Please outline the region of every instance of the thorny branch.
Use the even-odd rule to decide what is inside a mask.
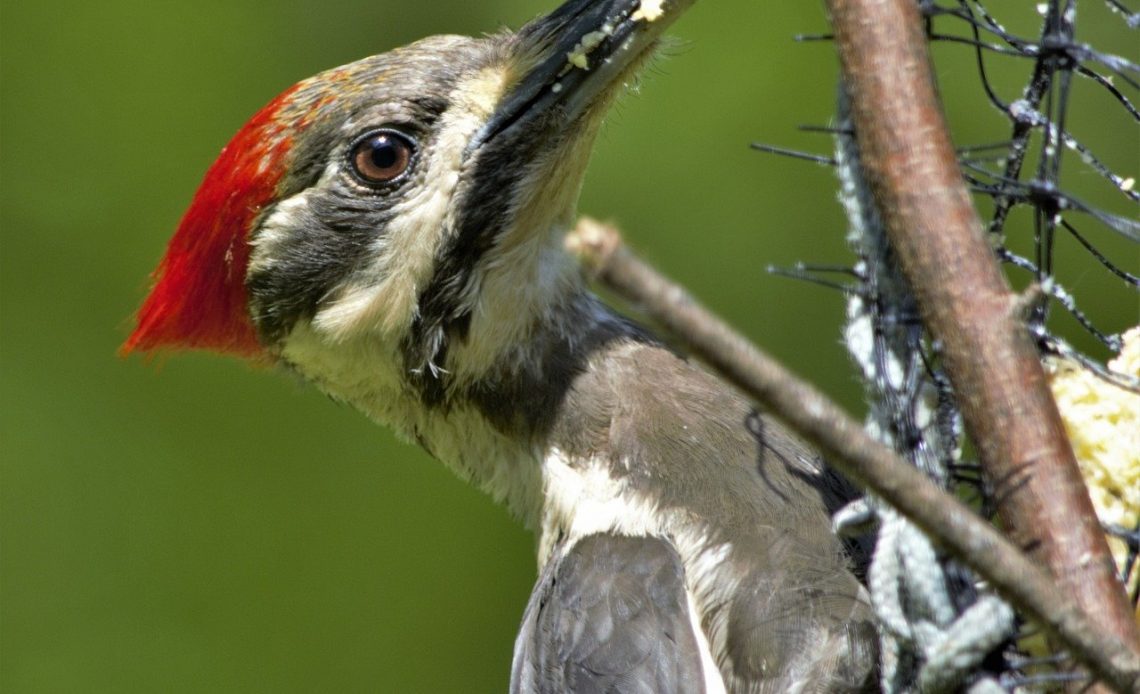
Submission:
[[[1135,645],[1094,626],[1086,611],[1071,603],[1057,600],[1055,582],[1006,539],[957,500],[938,489],[929,479],[863,430],[862,426],[814,387],[794,375],[696,303],[683,289],[667,280],[625,248],[616,229],[585,218],[567,240],[568,247],[580,257],[596,279],[625,300],[639,305],[726,378],[819,448],[837,468],[905,514],[930,536],[992,583],[1003,596],[1061,640],[1093,673],[1121,691],[1140,690],[1140,654]]]
[[[1133,660],[1140,656],[1140,637],[1114,570],[1113,564],[1046,382],[1034,343],[1014,307],[1015,298],[998,266],[963,181],[935,93],[920,10],[913,0],[829,0],[828,4],[864,168],[900,265],[916,296],[926,325],[942,346],[941,354],[986,474],[993,483],[998,512],[1013,541],[1049,567],[1062,589],[1104,633],[1113,635],[1131,651]],[[1124,689],[1123,680],[1105,680]],[[1127,690],[1140,686],[1134,679]]]

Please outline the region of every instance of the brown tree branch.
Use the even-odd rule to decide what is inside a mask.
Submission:
[[[622,243],[617,230],[584,218],[566,242],[607,288],[640,307],[684,341],[699,356],[730,381],[819,448],[838,469],[894,506],[937,542],[987,579],[1004,597],[1060,639],[1096,675],[1124,692],[1140,689],[1140,653],[1118,637],[1097,628],[1076,604],[1058,599],[1054,581],[1025,557],[1018,549],[956,499],[941,491],[925,476],[863,430],[862,426],[815,388],[795,376],[696,303],[687,293],[634,256]]]
[[[984,471],[993,486],[998,513],[1012,540],[1049,568],[1060,585],[1060,594],[1074,601],[1104,631],[1140,650],[1140,637],[1048,385],[1035,347],[1015,307],[1016,301],[994,257],[963,180],[935,90],[920,11],[915,0],[828,0],[863,168],[900,266],[916,296],[925,325],[942,344],[941,356]]]

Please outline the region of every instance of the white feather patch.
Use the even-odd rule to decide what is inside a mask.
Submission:
[[[300,210],[308,206],[308,191],[304,191],[278,203],[270,214],[261,225],[257,233],[252,238],[250,242],[252,249],[247,275],[256,272],[265,270],[272,266],[274,259],[280,256],[279,247],[290,240],[294,230],[299,223],[298,218]]]

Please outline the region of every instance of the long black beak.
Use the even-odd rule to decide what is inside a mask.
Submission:
[[[515,37],[518,54],[539,56],[538,63],[522,78],[471,142],[468,151],[476,149],[486,142],[557,109],[562,123],[571,123],[603,93],[612,88],[630,66],[652,46],[665,30],[695,0],[569,0],[549,14],[534,20],[523,27]]]

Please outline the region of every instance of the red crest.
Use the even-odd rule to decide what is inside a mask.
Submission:
[[[299,84],[275,98],[248,121],[223,150],[206,174],[153,276],[154,286],[137,314],[137,326],[119,351],[125,355],[136,350],[148,351],[160,348],[187,348],[206,349],[243,356],[256,356],[263,351],[248,315],[247,294],[244,283],[250,251],[248,238],[255,220],[277,195],[277,188],[285,171],[293,133],[281,113]]]

